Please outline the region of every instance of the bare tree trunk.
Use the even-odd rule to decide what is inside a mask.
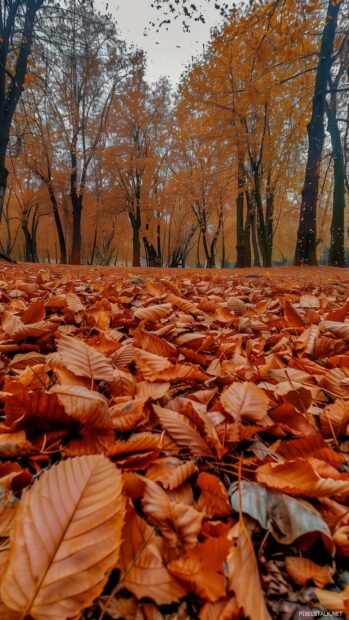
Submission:
[[[311,265],[317,265],[316,249],[317,245],[317,230],[316,223],[318,193],[322,154],[325,134],[324,127],[324,120],[326,92],[330,77],[331,59],[333,52],[338,16],[343,0],[329,0],[326,18],[326,23],[323,30],[316,76],[311,118],[307,128],[308,136],[308,153],[304,184],[302,191],[302,198],[295,256],[294,261],[296,265],[306,264]]]
[[[254,258],[253,262],[255,267],[261,267],[259,248],[257,234],[257,228],[256,207],[255,202],[252,197],[249,191],[247,195],[248,204],[249,220],[250,227],[252,239],[253,256]]]
[[[345,203],[345,164],[340,132],[337,119],[336,95],[333,93],[331,99],[331,103],[327,109],[328,123],[328,130],[330,134],[334,166],[333,206],[333,212],[331,226],[331,240],[329,256],[329,265],[334,266],[345,267],[344,221]]]
[[[77,167],[76,144],[77,139],[75,136],[71,149],[71,163],[70,186],[70,195],[72,207],[73,230],[72,231],[72,241],[71,264],[76,265],[81,264],[81,227],[82,205],[82,196],[79,196],[77,188]]]
[[[5,158],[0,158],[0,220],[1,222],[3,212],[5,197],[7,185],[8,174],[8,170],[6,169],[5,162]]]
[[[245,267],[245,246],[244,223],[244,196],[245,180],[244,161],[239,158],[238,161],[238,170],[237,177],[238,190],[236,200],[236,267]]]
[[[49,182],[47,186],[50,199],[55,223],[58,237],[60,252],[60,264],[67,264],[67,257],[66,242],[62,224],[60,216],[58,204],[56,198],[51,182]]]

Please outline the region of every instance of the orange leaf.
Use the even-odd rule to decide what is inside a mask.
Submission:
[[[172,576],[164,565],[162,554],[163,541],[155,534],[155,530],[136,514],[133,508],[129,506],[126,517],[127,535],[124,535],[124,541],[122,545],[118,566],[121,571],[120,580],[123,586],[140,599],[144,597],[154,600],[158,605],[169,604],[179,600],[186,594],[185,588]]]
[[[170,491],[176,489],[180,486],[197,471],[197,467],[194,461],[186,461],[184,462],[175,457],[164,457],[153,462],[147,471],[147,477],[154,481],[159,483],[163,488]]]
[[[257,481],[266,485],[270,488],[282,491],[291,495],[311,497],[323,497],[340,494],[349,491],[349,480],[336,480],[328,478],[322,478],[306,460],[298,459],[284,463],[267,463],[258,468],[256,474]]]
[[[246,383],[234,383],[220,396],[220,401],[225,410],[234,418],[250,420],[251,421],[260,421],[266,416],[269,399],[262,390],[252,383]]]
[[[184,416],[172,410],[161,407],[157,405],[152,405],[155,413],[159,419],[161,425],[173,439],[179,447],[187,450],[195,456],[204,456],[209,457],[213,455],[209,447],[199,433],[197,427],[189,420]]]
[[[69,459],[46,471],[30,490],[24,492],[16,515],[13,535],[11,536],[9,560],[1,587],[1,595],[5,604],[12,609],[36,618],[55,617],[63,620],[77,615],[98,596],[107,580],[106,573],[113,568],[118,560],[124,514],[124,500],[121,493],[122,487],[121,475],[108,460],[100,456],[86,456],[81,458]]]
[[[184,504],[176,503],[172,503],[169,499],[165,491],[156,483],[148,479],[146,489],[143,497],[142,504],[144,512],[148,515],[152,522],[160,528],[162,535],[167,542],[168,546],[176,552],[180,552],[195,545],[200,531],[203,515],[192,507]]]
[[[232,546],[227,558],[227,572],[229,583],[229,589],[234,591],[238,604],[243,610],[245,615],[251,619],[266,620],[272,620],[266,606],[260,580],[258,566],[252,543],[248,533],[242,522],[239,522],[230,530],[229,537],[232,541]]]
[[[198,508],[209,518],[219,518],[229,516],[233,513],[226,489],[220,479],[215,475],[205,472],[201,472],[196,483],[201,490],[200,496],[198,500]]]
[[[114,376],[111,360],[102,354],[96,351],[91,347],[82,341],[67,335],[62,335],[59,340],[57,346],[57,351],[63,365],[67,367],[70,371],[79,376],[86,377],[97,380],[101,380],[109,382],[113,380]]]
[[[162,304],[154,305],[143,308],[137,309],[134,313],[135,317],[141,320],[150,321],[156,322],[160,320],[169,314],[173,310],[171,303],[166,303]]]
[[[295,583],[302,586],[306,584],[308,581],[312,581],[320,588],[324,588],[329,583],[333,582],[332,576],[334,571],[334,569],[329,566],[320,566],[309,559],[291,556],[285,558],[285,566],[287,572]]]
[[[183,583],[189,591],[195,592],[198,596],[212,602],[216,601],[224,596],[226,592],[225,579],[222,573],[216,572],[210,567],[209,562],[204,563],[201,557],[195,553],[195,548],[186,555],[174,560],[168,564],[168,571]]]

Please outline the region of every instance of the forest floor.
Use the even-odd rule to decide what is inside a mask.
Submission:
[[[48,610],[61,618],[144,620],[232,620],[241,618],[293,620],[308,616],[349,618],[349,274],[346,269],[281,267],[272,269],[224,270],[114,268],[0,263],[0,271],[0,414],[0,500],[1,574],[0,620],[46,617]],[[87,477],[81,490],[78,469]]]

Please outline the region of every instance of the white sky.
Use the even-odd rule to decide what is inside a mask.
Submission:
[[[158,17],[160,12],[151,7],[151,0],[108,0],[108,10],[115,16],[121,37],[128,42],[136,44],[147,52],[148,62],[148,76],[151,81],[156,80],[161,76],[169,76],[173,84],[177,82],[185,66],[194,56],[202,51],[203,44],[208,41],[211,27],[219,23],[219,12],[213,8],[214,2],[207,3],[203,1],[194,3],[204,8],[206,24],[191,22],[191,33],[183,33],[180,20],[171,24],[167,32],[164,26],[158,34],[155,29],[150,28],[147,38],[143,36],[144,30],[150,21],[154,20]],[[96,0],[97,7],[102,10],[106,7],[106,0]]]

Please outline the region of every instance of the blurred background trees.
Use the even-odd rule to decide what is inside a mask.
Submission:
[[[313,263],[322,258],[333,265],[345,266],[346,258],[349,142],[348,97],[348,17],[344,0],[326,5],[318,0],[285,0],[256,2],[231,10],[216,3],[224,18],[223,26],[215,30],[203,53],[188,66],[175,90],[165,77],[156,83],[147,83],[146,58],[141,49],[130,48],[120,39],[110,14],[97,12],[93,0],[70,0],[57,4],[17,2],[15,18],[2,10],[0,52],[4,60],[0,106],[3,121],[0,145],[1,252],[20,260],[161,266],[269,266],[293,261],[296,246],[296,263]],[[182,15],[184,27],[190,29],[190,19],[204,17],[203,12],[183,11],[183,2],[172,7]],[[31,39],[23,38],[28,25],[27,4],[36,10],[30,14]],[[170,3],[163,3],[162,20],[171,19]]]

